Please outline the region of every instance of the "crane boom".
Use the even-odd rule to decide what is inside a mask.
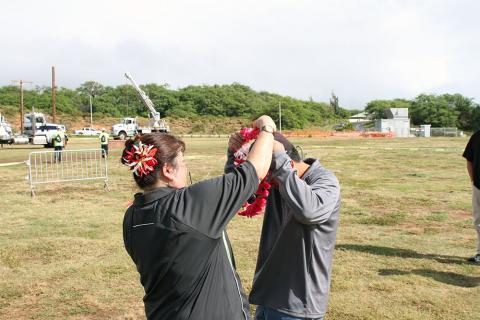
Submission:
[[[125,73],[125,77],[130,81],[144,105],[149,109],[151,118],[155,120],[156,121],[160,121],[160,113],[156,111],[156,110],[153,103],[148,96],[138,85],[129,73]]]

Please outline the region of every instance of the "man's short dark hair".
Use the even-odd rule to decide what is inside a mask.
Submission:
[[[274,136],[274,140],[275,140],[281,143],[284,147],[288,156],[295,162],[299,162],[303,161],[297,149],[285,136],[275,131]]]

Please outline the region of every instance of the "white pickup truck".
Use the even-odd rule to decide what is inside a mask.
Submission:
[[[93,128],[87,127],[86,127],[79,130],[74,130],[74,134],[79,135],[92,136],[99,135],[101,132]]]

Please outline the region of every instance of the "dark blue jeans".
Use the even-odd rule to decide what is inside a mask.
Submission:
[[[108,144],[103,144],[101,145],[102,153],[102,158],[105,158],[105,156],[108,156]]]
[[[61,162],[62,160],[62,152],[63,146],[57,146],[55,147],[54,148],[55,152],[54,154],[55,162]]]
[[[325,317],[313,318],[306,318],[302,317],[302,318],[289,315],[267,307],[262,306],[258,306],[255,313],[255,320],[323,320],[324,318]]]

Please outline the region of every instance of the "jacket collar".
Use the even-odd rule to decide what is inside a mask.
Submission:
[[[170,194],[176,190],[178,189],[176,189],[168,187],[161,187],[148,192],[140,193],[136,193],[134,196],[134,200],[133,205],[136,206],[142,206],[160,199]]]

